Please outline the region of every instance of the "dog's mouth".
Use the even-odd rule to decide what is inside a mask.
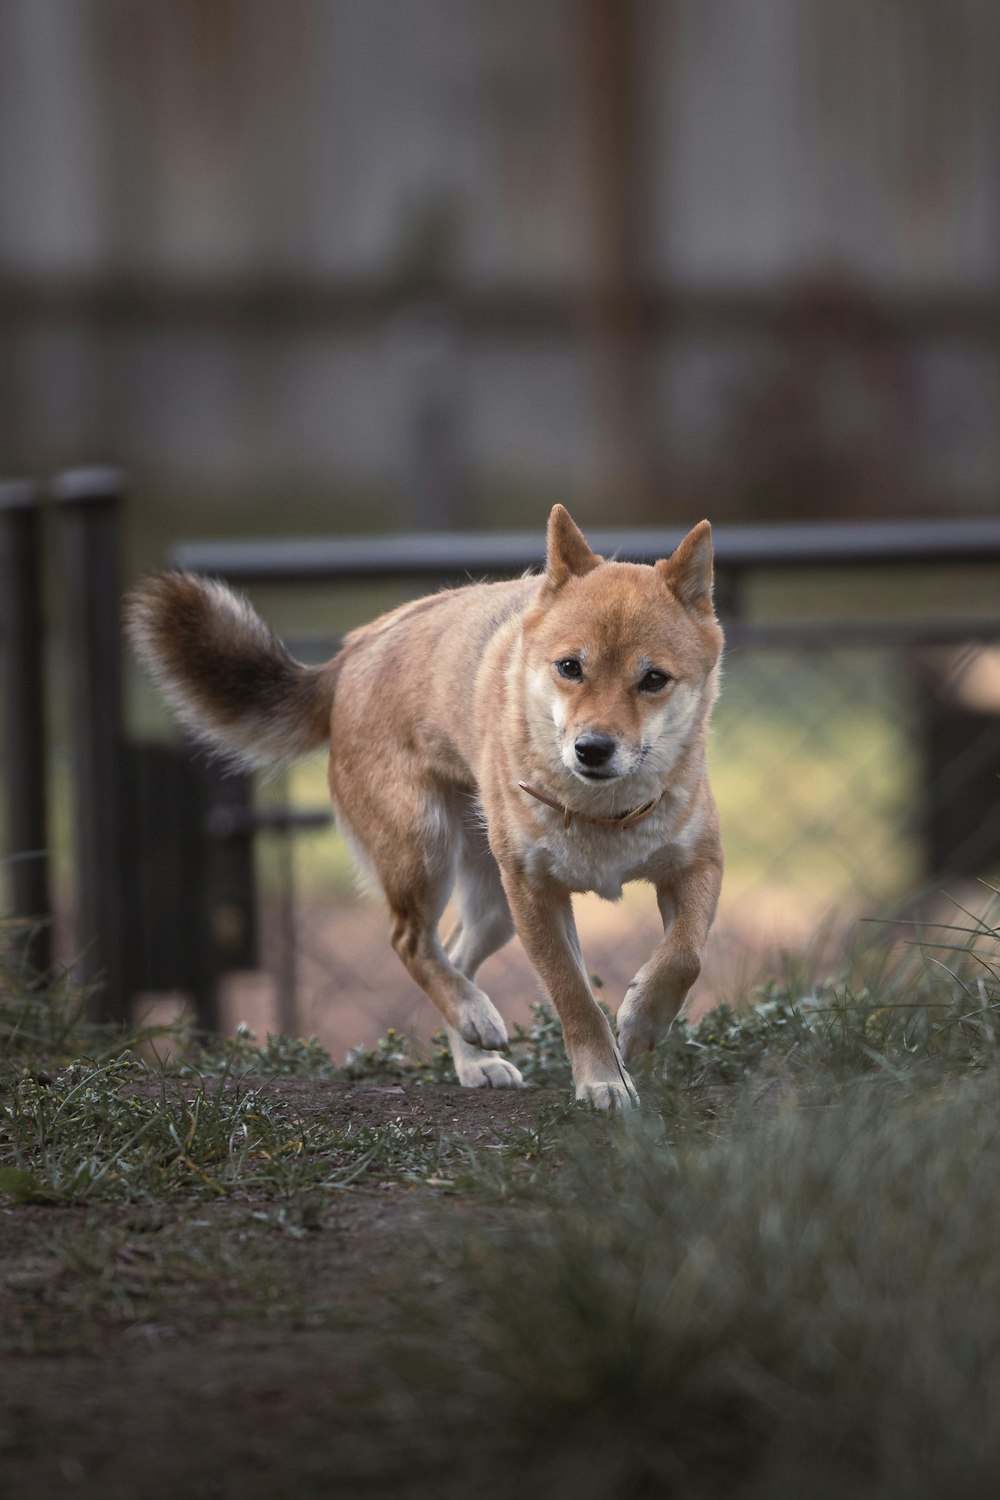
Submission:
[[[619,773],[612,771],[581,768],[575,768],[575,774],[588,781],[608,781],[619,779]]]

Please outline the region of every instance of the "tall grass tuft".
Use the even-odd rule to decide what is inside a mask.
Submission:
[[[450,1453],[457,1494],[473,1485],[486,1497],[542,1492],[556,1500],[643,1496],[859,1495],[909,1497],[994,1494],[1000,1473],[1000,1192],[1000,1087],[994,1073],[921,1099],[888,1083],[854,1085],[831,1105],[797,1101],[768,1113],[741,1101],[726,1136],[673,1147],[662,1130],[647,1124],[599,1141],[589,1122],[543,1210],[512,1215],[465,1247],[421,1351],[418,1396],[409,1395],[409,1418],[431,1468]]]
[[[38,974],[26,964],[21,939],[26,930],[24,920],[0,916],[0,1063],[22,1058],[45,1057],[50,1059],[77,1055],[83,1050],[105,1053],[121,1048],[121,1033],[117,1028],[90,1026],[86,1014],[88,995],[86,988],[75,981],[69,970],[57,968],[46,974]]]
[[[583,1117],[562,1144],[562,1170],[550,1179],[547,1197],[468,1237],[455,1252],[438,1301],[425,1310],[419,1360],[396,1359],[395,1400],[408,1436],[410,1461],[448,1493],[499,1497],[543,1493],[552,1500],[665,1497],[863,1496],[888,1500],[976,1497],[1000,1491],[1000,1084],[1000,990],[992,964],[997,930],[986,926],[944,970],[921,954],[862,983],[846,979],[798,998],[772,990],[745,1014],[716,1014],[696,1029],[679,1028],[646,1068],[644,1116],[616,1127]],[[709,1104],[695,1123],[676,1104],[689,1093]]]

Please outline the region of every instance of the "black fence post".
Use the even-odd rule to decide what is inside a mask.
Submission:
[[[126,848],[128,933],[126,984],[129,993],[181,991],[194,997],[199,1025],[205,1031],[219,1031],[218,984],[226,971],[257,967],[253,838],[252,778],[243,773],[226,773],[191,742],[187,745],[131,744],[126,751],[128,814],[125,841]]]
[[[128,1007],[124,849],[124,759],[121,733],[119,515],[124,486],[121,474],[114,469],[92,468],[63,472],[52,486],[62,512],[71,721],[70,731],[75,781],[77,887],[83,979],[92,987],[91,1012],[95,1019],[124,1022]]]
[[[195,990],[200,1024],[207,1030],[220,1030],[218,995],[220,978],[229,971],[255,969],[258,965],[257,893],[254,835],[256,824],[252,776],[245,772],[226,769],[202,753],[197,766],[203,799],[203,870],[200,891],[202,921],[205,926],[201,983]]]
[[[44,644],[42,595],[40,486],[26,481],[0,482],[0,645],[3,661],[2,699],[8,856],[11,915],[35,922],[19,939],[19,948],[30,967],[42,973],[51,966],[51,947],[47,812],[47,765],[45,731]]]

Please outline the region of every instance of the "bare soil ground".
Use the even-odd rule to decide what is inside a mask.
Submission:
[[[113,1500],[334,1495],[406,1494],[406,1482],[380,1452],[383,1396],[370,1385],[378,1345],[415,1337],[399,1307],[442,1273],[434,1248],[501,1210],[427,1178],[414,1184],[388,1179],[310,1195],[292,1207],[242,1188],[231,1196],[132,1207],[0,1206],[0,1494]],[[294,1025],[272,974],[282,973],[281,935],[271,934],[264,956],[273,972],[236,976],[223,1000],[226,1030],[244,1022],[262,1038],[273,1031],[315,1035],[339,1061],[351,1046],[371,1046],[391,1026],[425,1043],[440,1021],[406,976],[386,940],[384,912],[371,905],[348,903],[297,914]],[[558,1096],[544,1090],[477,1092],[430,1084],[324,1081],[269,1078],[267,1092],[298,1111],[360,1126],[425,1126],[437,1133],[483,1143],[510,1138],[550,1109]],[[660,934],[653,902],[631,899],[619,906],[586,902],[579,921],[588,961],[613,1009]],[[487,963],[480,978],[510,1024],[526,1024],[541,990],[516,941]],[[747,943],[723,942],[696,998],[696,1013],[744,985]],[[166,1021],[174,1003],[161,998]]]
[[[369,1389],[372,1340],[411,1336],[397,1321],[396,1297],[419,1295],[420,1278],[435,1277],[434,1237],[460,1227],[467,1215],[497,1212],[433,1181],[412,1186],[396,1181],[314,1195],[296,1222],[287,1222],[273,1198],[253,1195],[135,1207],[0,1207],[0,1338],[8,1351],[0,1363],[0,1495],[30,1495],[36,1500],[78,1495],[113,1500],[358,1494],[406,1492],[405,1483],[379,1478],[379,1400]],[[473,1092],[449,1086],[331,1082],[269,1079],[267,1089],[298,1110],[369,1125],[421,1125],[472,1141],[497,1142],[530,1124],[554,1098],[548,1091]]]

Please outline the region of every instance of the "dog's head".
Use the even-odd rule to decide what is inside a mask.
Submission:
[[[523,624],[529,722],[535,743],[581,781],[595,785],[643,771],[658,775],[668,772],[705,724],[717,691],[717,671],[723,639],[712,602],[712,547],[710,523],[702,521],[683,540],[672,556],[652,566],[605,561],[594,553],[564,508],[556,505],[549,519],[545,578],[538,602]]]

